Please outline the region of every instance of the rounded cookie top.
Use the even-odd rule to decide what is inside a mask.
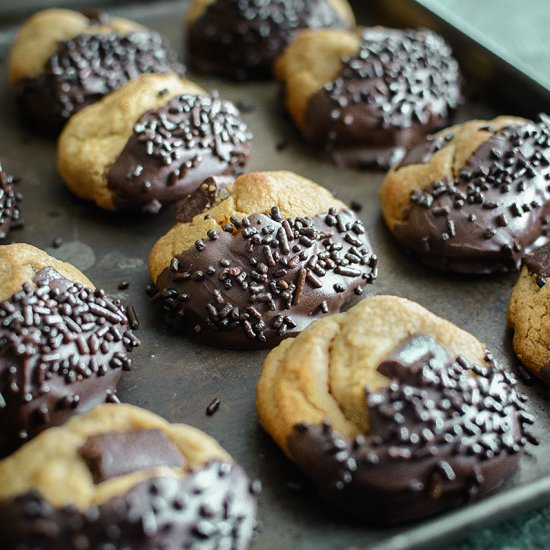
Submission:
[[[157,213],[164,205],[175,201],[192,191],[207,177],[222,174],[233,174],[242,171],[249,157],[252,136],[232,102],[222,100],[215,94],[209,95],[193,82],[181,79],[175,74],[160,75],[142,75],[94,105],[86,108],[70,120],[60,137],[58,144],[58,169],[67,185],[79,197],[93,201],[102,208]]]
[[[0,421],[4,427],[0,436],[0,455],[5,455],[47,427],[61,424],[74,414],[85,411],[102,402],[116,400],[116,387],[123,371],[131,368],[131,361],[127,354],[140,344],[131,331],[125,309],[119,302],[110,300],[103,290],[95,289],[88,279],[71,265],[54,259],[40,250],[28,245],[15,244],[0,247]]]
[[[275,346],[282,338],[297,334],[315,318],[338,311],[353,294],[361,294],[365,285],[377,277],[376,259],[361,221],[326,190],[311,181],[290,172],[258,172],[241,176],[233,183],[209,180],[179,208],[182,221],[156,243],[149,260],[149,269],[154,285],[151,291],[154,300],[162,303],[166,321],[174,327],[206,343],[230,348],[249,349]]]
[[[62,427],[49,429],[0,464],[0,535],[7,546],[29,546],[54,549],[71,545],[78,539],[79,546],[98,547],[116,542],[117,546],[137,548],[168,547],[186,545],[198,549],[224,546],[239,549],[247,548],[255,527],[255,502],[256,484],[251,484],[243,471],[214,440],[199,430],[183,424],[170,424],[161,418],[140,408],[127,405],[101,405],[88,413],[74,418]]]
[[[541,245],[548,240],[548,222],[550,214],[550,119],[542,114],[538,123],[512,117],[499,117],[490,121],[473,120],[444,130],[428,138],[426,142],[410,151],[403,161],[388,173],[380,189],[380,197],[383,215],[390,230],[403,245],[428,265],[439,269],[467,273],[485,273],[509,271],[519,268],[523,254],[532,247]]]
[[[432,131],[446,125],[461,102],[461,78],[457,62],[452,56],[450,48],[440,36],[428,30],[401,30],[376,27],[352,30],[320,29],[301,32],[277,60],[275,66],[275,75],[283,83],[285,105],[306,140],[332,162],[353,167],[387,167],[404,156],[406,150]]]
[[[267,356],[258,385],[256,403],[261,424],[288,456],[316,481],[324,497],[351,514],[377,524],[399,523],[418,519],[476,498],[499,485],[512,474],[527,440],[535,441],[526,428],[533,418],[525,412],[524,397],[516,392],[514,378],[495,364],[483,345],[472,336],[413,302],[393,296],[375,296],[366,298],[347,312],[316,321],[296,338],[284,341]]]
[[[525,366],[548,385],[550,384],[550,242],[544,246],[527,255],[523,259],[524,266],[512,292],[508,308],[508,323],[514,330],[513,346],[516,354]]]
[[[259,0],[195,0],[190,9],[187,19],[188,26],[189,60],[193,67],[202,72],[217,74],[239,80],[270,76],[272,63],[277,55],[285,48],[297,31],[304,28],[338,27],[343,28],[354,25],[354,17],[347,0],[300,0],[296,1],[280,0],[266,2]]]
[[[118,88],[142,73],[178,72],[182,76],[185,70],[168,44],[157,32],[122,18],[111,18],[103,12],[88,12],[88,16],[71,10],[51,9],[37,12],[23,24],[10,53],[9,68],[10,80],[25,115],[44,129],[53,132],[58,131],[72,114]]]
[[[22,222],[20,208],[20,203],[22,199],[22,195],[15,191],[14,186],[16,179],[5,171],[1,163],[0,165],[0,242],[6,238],[10,230],[18,228],[22,226]]]

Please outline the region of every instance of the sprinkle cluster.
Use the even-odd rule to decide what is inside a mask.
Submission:
[[[174,258],[170,266],[167,280],[159,276],[157,299],[162,300],[168,323],[183,321],[187,310],[198,310],[198,316],[204,320],[204,327],[216,331],[228,331],[240,327],[249,339],[265,342],[269,338],[280,338],[303,322],[296,319],[294,315],[312,317],[338,310],[351,291],[361,295],[364,284],[373,282],[377,275],[377,257],[372,253],[362,223],[351,212],[332,209],[326,214],[313,217],[283,218],[278,207],[272,207],[271,215],[255,214],[241,220],[233,217],[223,228],[223,234],[210,230],[206,238],[196,241],[194,251],[187,251]]]
[[[409,30],[369,29],[362,32],[358,54],[342,59],[342,70],[338,78],[324,87],[334,105],[331,117],[336,121],[343,117],[343,123],[350,126],[353,122],[353,114],[345,112],[345,108],[354,105],[365,105],[375,112],[381,128],[408,128],[416,124],[433,126],[433,118],[441,124],[460,103],[461,99],[459,67],[446,42],[438,35],[428,30]]]
[[[27,403],[49,392],[51,386],[61,379],[66,385],[94,377],[101,377],[112,369],[130,369],[131,361],[126,354],[140,343],[130,330],[124,309],[119,302],[108,299],[103,290],[90,290],[77,283],[73,284],[63,280],[68,284],[59,285],[54,283],[39,285],[35,291],[27,282],[21,290],[0,304],[0,362],[3,368],[0,372],[0,409],[15,398]],[[75,403],[53,404],[64,409],[66,405],[78,405],[78,395]]]
[[[528,425],[534,423],[534,418],[526,409],[527,396],[517,392],[515,377],[495,364],[491,355],[487,352],[488,367],[471,364],[461,355],[450,361],[445,351],[437,342],[429,337],[417,335],[405,343],[403,357],[417,355],[414,361],[389,359],[377,368],[391,379],[389,386],[376,392],[366,391],[369,425],[369,435],[358,435],[352,442],[342,438],[332,430],[329,421],[320,426],[297,425],[292,438],[301,438],[313,430],[324,455],[318,459],[332,463],[332,489],[341,490],[357,481],[357,477],[379,479],[381,468],[391,479],[392,488],[399,484],[405,491],[424,492],[433,500],[440,498],[446,482],[462,481],[468,499],[475,497],[484,477],[479,466],[500,456],[518,454],[527,443],[539,444],[537,440],[528,430]]]
[[[134,31],[123,37],[115,33],[99,34],[82,34],[68,40],[60,42],[57,50],[49,59],[44,69],[47,80],[46,85],[52,89],[51,93],[59,102],[58,108],[62,117],[67,119],[78,109],[117,89],[129,81],[144,73],[156,73],[175,72],[183,74],[185,70],[160,34],[153,31]]]
[[[84,514],[72,507],[54,508],[37,492],[26,493],[9,502],[0,503],[0,533],[7,544],[19,545],[23,542],[32,547],[49,548],[69,547],[74,548],[104,547],[129,548],[191,548],[201,550],[219,548],[246,549],[256,530],[255,515],[255,497],[260,489],[258,481],[250,483],[240,467],[229,463],[214,461],[182,478],[158,477],[141,482],[124,495],[117,496],[103,504],[91,507]]]
[[[5,239],[9,230],[18,228],[22,226],[22,221],[20,217],[20,210],[19,205],[22,199],[22,195],[14,190],[14,184],[17,180],[12,176],[6,173],[0,164],[0,240]]]
[[[169,173],[166,184],[169,186],[177,184],[178,180],[182,179],[190,169],[197,167],[203,160],[203,155],[212,154],[220,161],[231,167],[243,166],[247,157],[242,147],[252,141],[252,135],[240,117],[240,113],[233,103],[219,99],[216,92],[209,96],[183,94],[173,99],[162,108],[145,113],[135,125],[133,131],[138,141],[145,150],[146,155],[163,166],[174,166],[174,170]],[[138,163],[128,176],[129,180],[139,177],[144,168]],[[152,185],[143,182],[144,190]]]
[[[425,252],[436,246],[435,241],[448,241],[459,240],[498,242],[504,256],[517,257],[516,264],[525,247],[542,234],[548,233],[549,215],[547,205],[550,199],[550,118],[541,115],[539,123],[507,127],[499,131],[488,128],[493,134],[467,161],[453,182],[448,179],[434,182],[426,188],[412,190],[410,197],[411,203],[430,213],[430,219],[440,218],[443,222],[435,224],[438,229],[445,222],[440,235],[425,235],[424,240]],[[433,227],[435,221],[425,224]],[[536,224],[533,217],[541,219]],[[414,221],[415,226],[421,225]]]

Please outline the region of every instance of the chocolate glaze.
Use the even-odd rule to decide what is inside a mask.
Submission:
[[[296,335],[315,319],[338,311],[353,293],[361,294],[365,285],[377,277],[377,258],[373,253],[363,226],[352,212],[330,209],[328,214],[320,214],[310,218],[283,219],[277,207],[273,207],[270,215],[255,213],[242,220],[232,218],[221,233],[211,231],[191,249],[181,252],[159,276],[156,282],[157,293],[152,300],[162,302],[166,322],[178,330],[192,334],[194,338],[208,344],[228,348],[246,349],[273,347],[284,338]]]
[[[133,31],[124,37],[115,33],[101,34],[82,34],[68,40],[60,42],[57,51],[49,58],[44,67],[43,72],[36,76],[23,79],[19,84],[16,92],[23,113],[45,130],[51,132],[58,132],[72,115],[84,107],[97,101],[107,94],[119,88],[131,80],[144,73],[158,73],[175,72],[183,76],[185,71],[167,42],[155,30]]]
[[[403,157],[407,149],[435,129],[446,125],[462,100],[460,87],[461,81],[458,65],[445,41],[438,35],[428,30],[404,30],[372,28],[361,30],[361,42],[356,55],[342,59],[342,69],[336,80],[327,84],[310,98],[305,115],[304,138],[335,164],[359,168],[372,167],[386,168]]]
[[[191,222],[195,216],[211,208],[229,195],[226,189],[227,185],[234,182],[235,178],[230,176],[214,176],[207,179],[195,190],[179,201],[176,208],[176,218],[178,222],[185,223]]]
[[[526,397],[516,391],[514,377],[494,364],[489,368],[470,364],[461,356],[451,360],[444,349],[429,336],[415,335],[405,341],[395,353],[379,365],[378,371],[391,379],[390,386],[375,392],[365,389],[369,423],[369,434],[356,436],[352,441],[342,438],[327,421],[320,425],[297,424],[288,440],[290,455],[306,473],[315,480],[325,498],[351,514],[376,524],[395,524],[419,519],[478,498],[507,480],[516,468],[526,442],[537,443],[525,426],[535,420],[526,410]]]
[[[79,454],[87,464],[95,483],[97,484],[112,478],[126,475],[135,472],[159,467],[182,468],[186,465],[183,456],[175,445],[168,437],[164,431],[157,429],[138,429],[130,431],[108,432],[90,436],[79,450]]]
[[[6,238],[9,230],[18,228],[22,226],[22,221],[20,215],[20,203],[22,199],[21,194],[16,192],[14,188],[15,178],[5,172],[0,163],[0,241]]]
[[[0,304],[0,425],[0,456],[9,453],[45,428],[61,424],[74,414],[84,412],[105,401],[118,402],[115,389],[123,370],[131,368],[131,361],[126,354],[140,343],[129,329],[125,311],[118,301],[109,300],[102,289],[93,291],[64,278],[52,268],[45,268],[35,277],[36,291],[28,284],[24,284],[22,289]]]
[[[164,204],[176,201],[194,190],[209,176],[241,173],[249,157],[252,136],[236,108],[231,102],[220,100],[216,94],[206,96],[183,94],[167,102],[164,106],[144,113],[134,126],[133,133],[119,156],[106,174],[109,189],[113,192],[113,199],[118,209],[135,210],[157,213]]]
[[[200,550],[218,548],[247,549],[256,527],[255,519],[257,483],[251,483],[238,465],[214,461],[183,478],[155,477],[139,483],[129,491],[83,513],[72,506],[54,508],[37,490],[0,502],[0,537],[5,548],[39,549],[48,550],[96,548],[131,548],[135,550],[150,550],[162,548],[189,548]]]
[[[392,228],[394,235],[409,250],[418,255],[423,262],[438,269],[469,273],[483,273],[502,272],[518,269],[525,252],[548,241],[550,214],[550,119],[542,115],[539,124],[531,123],[521,126],[510,126],[496,132],[470,156],[453,181],[446,180],[435,182],[422,190],[414,190],[411,194],[407,221]]]
[[[271,76],[271,67],[274,60],[290,42],[298,30],[305,28],[317,28],[328,27],[343,28],[347,26],[327,0],[274,0],[267,2],[260,0],[216,0],[207,6],[206,10],[194,23],[189,30],[189,60],[195,69],[207,73],[212,73],[240,80]]]
[[[547,243],[546,245],[524,256],[523,263],[532,275],[536,276],[537,283],[540,287],[544,286],[550,277],[550,243]]]

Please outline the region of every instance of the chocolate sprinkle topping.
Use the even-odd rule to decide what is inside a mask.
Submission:
[[[445,41],[438,35],[428,30],[401,30],[372,28],[362,30],[359,50],[354,56],[341,59],[342,69],[337,79],[329,83],[311,98],[307,108],[304,132],[306,139],[336,163],[358,167],[376,166],[386,168],[403,156],[407,148],[421,139],[427,133],[446,124],[462,100],[460,87],[461,79],[458,65]]]
[[[6,173],[0,163],[0,240],[6,239],[8,232],[12,229],[16,229],[22,227],[22,223],[19,206],[22,199],[22,195],[15,191],[14,185],[16,181],[14,177]]]
[[[36,121],[46,130],[57,131],[78,110],[97,101],[141,74],[175,72],[181,75],[185,74],[185,68],[178,62],[177,57],[168,44],[157,32],[150,30],[132,32],[125,36],[121,36],[115,33],[99,34],[80,34],[71,39],[60,42],[57,51],[49,58],[41,75],[24,79],[20,84],[18,93],[24,113]]]
[[[115,203],[119,209],[141,210],[155,213],[159,210],[153,206],[173,202],[193,191],[208,177],[242,172],[248,160],[252,136],[233,103],[219,99],[216,92],[209,96],[184,94],[170,100],[166,105],[143,114],[133,128],[133,133],[122,152],[107,173],[108,186],[113,191]]]
[[[152,301],[162,301],[166,322],[175,328],[190,333],[205,343],[232,348],[255,348],[272,347],[286,337],[295,335],[316,318],[338,311],[354,291],[359,294],[363,286],[374,281],[377,276],[377,257],[373,254],[362,223],[349,211],[337,211],[333,207],[328,213],[315,216],[284,219],[277,207],[273,207],[270,215],[256,213],[237,222],[231,221],[232,231],[210,231],[205,238],[196,242],[194,248],[179,254],[159,276],[156,283],[158,291]]]
[[[415,335],[404,342],[394,355],[381,363],[377,370],[392,380],[387,387],[375,392],[365,390],[370,433],[356,436],[352,441],[340,437],[327,421],[319,426],[298,424],[289,439],[289,448],[294,459],[306,473],[318,482],[326,497],[349,512],[374,522],[395,523],[417,519],[477,498],[504,482],[515,470],[523,448],[528,442],[536,444],[537,440],[527,428],[535,419],[526,409],[526,397],[517,392],[515,377],[495,364],[488,353],[489,367],[471,364],[461,355],[451,361],[444,348],[429,336]]]
[[[297,31],[304,28],[318,28],[329,27],[344,28],[345,24],[327,0],[272,0],[268,2],[261,0],[217,0],[208,5],[205,11],[194,23],[189,31],[189,43],[190,61],[195,68],[203,72],[217,74],[240,80],[251,78],[271,76],[271,66],[274,60],[290,42]]]
[[[198,550],[221,548],[243,550],[247,548],[256,528],[255,484],[251,483],[238,465],[214,461],[183,478],[157,477],[141,482],[127,492],[99,505],[80,513],[73,505],[55,509],[37,490],[0,502],[0,536],[6,548],[40,548],[46,550],[57,550],[61,548],[129,548],[135,550],[145,550],[153,548],[192,548]]]
[[[459,171],[454,182],[448,179],[434,182],[425,188],[412,191],[407,222],[394,227],[394,234],[408,249],[418,254],[425,263],[433,267],[461,272],[486,273],[518,269],[525,251],[549,241],[550,203],[550,119],[542,114],[539,122],[518,126],[510,126],[498,131],[491,130],[492,136],[479,147]]]
[[[52,268],[44,268],[35,276],[36,290],[27,282],[22,289],[0,304],[0,422],[3,427],[0,437],[0,454],[10,451],[49,426],[61,424],[76,412],[83,412],[102,402],[117,401],[115,389],[122,371],[130,369],[131,361],[127,354],[140,343],[129,329],[125,311],[118,301],[111,301],[102,290],[91,290],[64,278]]]

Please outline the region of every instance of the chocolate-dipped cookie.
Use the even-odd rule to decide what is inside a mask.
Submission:
[[[77,111],[115,90],[141,74],[175,72],[183,76],[185,70],[168,44],[157,32],[125,19],[115,17],[111,18],[106,13],[89,11],[87,15],[75,11],[60,9],[48,9],[36,13],[24,23],[11,50],[9,62],[9,78],[22,112],[30,121],[48,132],[58,132],[69,118]]]
[[[386,168],[404,156],[406,150],[419,141],[428,133],[446,125],[461,102],[461,78],[457,62],[452,56],[450,48],[440,36],[428,30],[400,30],[377,27],[352,30],[323,29],[302,31],[277,60],[274,66],[276,78],[282,82],[284,104],[307,143],[324,157],[335,164],[357,168],[372,167]]]
[[[214,440],[201,431],[183,424],[170,424],[161,418],[142,409],[128,405],[100,405],[90,412],[74,418],[62,427],[49,429],[0,463],[0,536],[4,548],[40,548],[46,550],[65,548],[130,548],[134,549],[183,548],[203,549],[228,548],[239,550],[247,548],[255,529],[256,495],[259,489],[258,482],[251,483],[244,472]]]
[[[149,259],[149,271],[154,284],[150,290],[154,302],[161,302],[166,322],[172,327],[208,344],[228,348],[248,349],[272,347],[288,336],[296,335],[315,319],[338,311],[353,294],[361,294],[365,285],[377,277],[377,258],[373,253],[362,223],[346,206],[317,184],[293,173],[280,171],[251,173],[241,176],[233,183],[210,181],[196,192],[197,197],[188,197],[182,210],[187,221],[179,223],[155,244]],[[205,202],[213,205],[207,210],[193,214],[193,204],[200,208]]]
[[[220,99],[216,94],[208,95],[202,88],[173,74],[160,75],[142,75],[94,105],[87,107],[71,119],[61,134],[58,144],[58,170],[69,188],[78,196],[106,209],[140,211],[155,214],[166,204],[176,201],[192,191],[209,176],[240,173],[249,158],[252,137],[236,108],[231,102]]]
[[[0,425],[0,456],[7,454],[46,428],[61,424],[74,414],[86,411],[103,402],[117,402],[116,387],[123,371],[132,367],[128,353],[140,343],[130,329],[125,309],[119,302],[110,300],[101,289],[94,289],[91,282],[72,265],[58,261],[39,249],[23,244],[0,246]]]
[[[537,442],[525,426],[535,420],[526,410],[525,397],[517,392],[514,377],[496,364],[483,345],[471,335],[413,302],[393,296],[367,297],[350,310],[315,322],[296,338],[284,341],[266,357],[257,392],[257,408],[261,424],[291,460],[312,478],[325,498],[348,513],[376,525],[400,523],[419,519],[479,498],[513,476],[526,442]]]
[[[422,144],[411,150],[403,160],[388,173],[380,189],[380,198],[383,216],[389,229],[400,243],[427,265],[438,269],[466,273],[481,273],[504,272],[518,269],[524,253],[548,241],[550,209],[550,119],[542,114],[537,123],[520,118],[503,116],[489,121],[474,120],[449,128],[430,137]]]
[[[187,16],[189,61],[193,68],[205,73],[215,74],[239,80],[270,76],[273,61],[284,49],[299,30],[307,28],[320,28],[325,27],[346,28],[354,25],[354,16],[347,0],[278,0],[267,2],[260,0],[194,0]]]
[[[16,192],[14,186],[16,179],[6,172],[0,162],[0,242],[4,240],[11,229],[16,229],[22,226],[22,222],[20,208],[20,203],[22,199],[22,195],[18,192]]]
[[[544,246],[529,254],[523,258],[523,266],[518,280],[513,289],[508,308],[508,323],[514,330],[513,347],[516,354],[525,366],[550,387],[550,242]]]

